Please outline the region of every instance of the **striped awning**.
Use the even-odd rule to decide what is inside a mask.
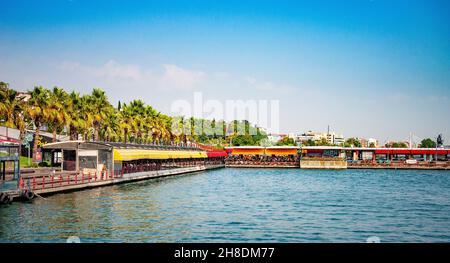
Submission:
[[[133,149],[114,149],[113,154],[114,152],[114,161],[128,161],[146,159],[159,159],[157,160],[166,159],[183,159],[208,158],[206,151],[179,151],[157,150]]]

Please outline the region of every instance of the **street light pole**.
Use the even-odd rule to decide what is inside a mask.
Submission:
[[[439,135],[436,139],[436,143],[435,148],[436,146],[435,157],[435,165],[437,165],[437,153],[438,143]]]

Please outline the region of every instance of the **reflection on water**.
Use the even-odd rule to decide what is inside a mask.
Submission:
[[[450,171],[346,170],[339,171],[323,170],[275,169],[226,169],[206,172],[56,195],[36,200],[32,203],[16,203],[0,208],[0,242],[64,242],[70,236],[79,236],[82,242],[303,242],[365,242],[368,237],[375,236],[380,238],[382,242],[450,242]]]

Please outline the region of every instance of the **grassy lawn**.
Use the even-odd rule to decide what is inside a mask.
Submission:
[[[32,165],[33,163],[32,158],[24,157],[25,156],[20,156],[20,167],[23,168],[31,167],[27,164],[30,163]]]

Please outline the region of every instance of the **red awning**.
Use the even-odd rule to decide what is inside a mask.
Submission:
[[[426,154],[430,155],[434,155],[436,154],[440,155],[444,155],[448,154],[449,150],[441,149],[412,149],[411,152],[411,154],[422,155]]]
[[[228,155],[226,151],[209,151],[211,152],[207,152],[207,156],[210,158],[217,157],[224,157],[228,156]]]
[[[440,155],[444,155],[448,154],[449,151],[447,150],[437,150],[437,154]]]
[[[412,151],[411,149],[411,154],[415,155],[419,155],[430,154],[430,150],[422,149],[424,150],[420,149],[413,149]]]

